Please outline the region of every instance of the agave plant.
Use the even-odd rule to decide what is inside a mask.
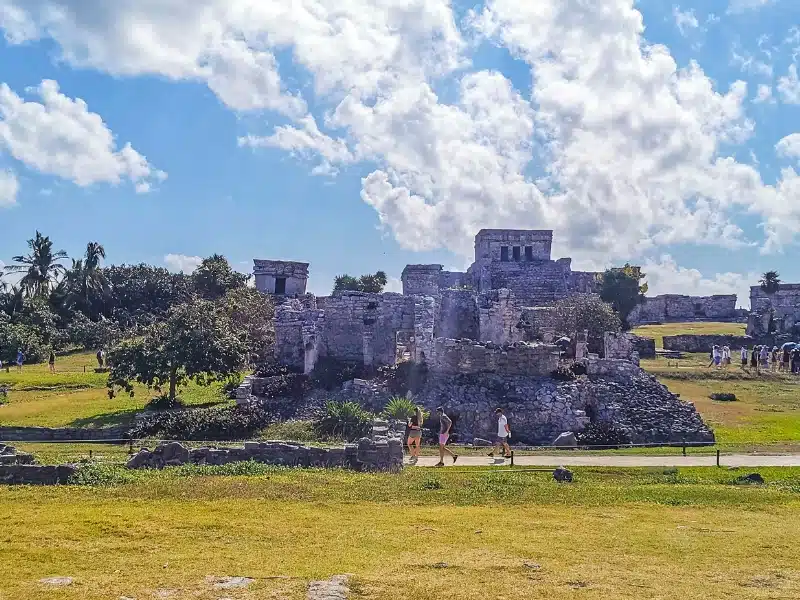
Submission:
[[[354,402],[328,402],[326,406],[326,413],[316,424],[317,431],[323,436],[332,437],[341,437],[348,440],[353,440],[367,435],[371,432],[374,415]]]

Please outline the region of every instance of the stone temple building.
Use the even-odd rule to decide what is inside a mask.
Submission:
[[[310,372],[321,355],[371,366],[391,365],[402,359],[424,361],[436,368],[466,372],[488,368],[519,370],[515,357],[524,363],[527,372],[547,374],[558,364],[553,345],[543,344],[515,348],[510,363],[508,354],[484,345],[464,344],[463,340],[495,344],[504,344],[525,341],[527,332],[519,325],[542,307],[573,294],[597,292],[597,273],[572,271],[570,258],[551,259],[552,231],[528,230],[480,230],[475,239],[475,261],[466,272],[445,271],[442,265],[407,265],[402,274],[403,293],[336,292],[326,297],[317,297],[306,293],[309,263],[266,260],[254,260],[256,288],[279,299],[275,320],[276,338],[275,354],[281,362]]]
[[[781,283],[778,291],[773,294],[768,294],[762,290],[760,286],[752,286],[750,291],[751,311],[748,318],[747,335],[756,337],[770,334],[783,335],[800,335],[800,284],[785,284]]]

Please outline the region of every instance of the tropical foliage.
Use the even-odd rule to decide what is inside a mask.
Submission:
[[[763,274],[759,281],[760,286],[763,291],[768,294],[773,294],[779,291],[781,282],[778,271],[768,271]]]
[[[346,274],[335,277],[333,291],[357,291],[375,293],[382,293],[388,281],[385,271],[378,271],[374,274],[363,275],[357,278]]]
[[[628,318],[633,310],[640,304],[644,302],[648,287],[645,281],[645,275],[640,268],[627,264],[623,267],[607,269],[601,276],[601,287],[600,296],[602,300],[610,304],[619,316],[624,329],[630,329]]]

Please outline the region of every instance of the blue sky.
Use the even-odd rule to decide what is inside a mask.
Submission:
[[[794,179],[800,143],[800,86],[795,69],[800,56],[800,6],[791,0],[723,0],[671,3],[653,0],[543,0],[518,11],[510,0],[450,4],[446,1],[304,0],[291,5],[251,0],[174,0],[169,11],[148,0],[0,0],[0,146],[0,260],[8,263],[38,228],[74,256],[91,240],[103,243],[110,262],[141,262],[190,268],[195,258],[220,251],[240,270],[249,272],[252,258],[281,258],[311,262],[311,292],[328,293],[335,274],[386,271],[396,281],[405,263],[435,262],[458,268],[468,265],[473,236],[480,227],[554,228],[557,255],[573,255],[576,267],[597,268],[630,260],[644,265],[656,293],[743,293],[761,271],[777,268],[785,281],[800,281],[800,185]]]

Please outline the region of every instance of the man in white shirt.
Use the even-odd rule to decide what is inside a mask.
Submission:
[[[498,417],[497,432],[497,437],[495,443],[495,448],[502,448],[504,458],[511,458],[511,453],[508,441],[511,432],[509,427],[507,418],[503,413],[502,408],[497,408],[494,414]],[[488,456],[493,457],[494,455],[494,449]]]

